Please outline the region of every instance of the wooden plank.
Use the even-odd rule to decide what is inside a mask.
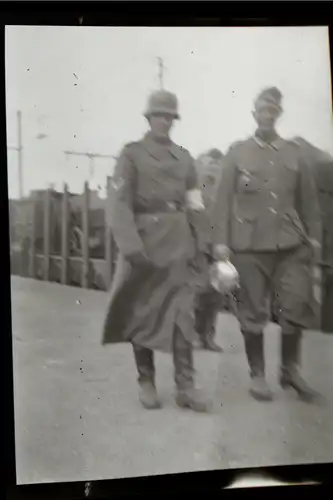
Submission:
[[[108,289],[111,286],[113,271],[113,242],[111,226],[110,213],[110,208],[111,186],[111,179],[109,176],[107,179],[107,198],[105,206],[105,244],[106,276],[106,285]]]
[[[30,257],[29,268],[29,276],[34,279],[35,279],[36,275],[36,238],[37,234],[36,215],[37,206],[35,197],[34,196],[32,200],[31,225],[31,231],[30,248],[29,259]]]
[[[61,283],[67,286],[68,282],[68,268],[69,246],[69,200],[68,187],[66,183],[64,185],[62,204],[61,233],[61,256],[62,260],[61,273]]]
[[[89,288],[89,193],[89,189],[88,182],[85,182],[84,187],[83,201],[82,212],[82,230],[83,234],[82,249],[82,258],[83,262],[82,271],[82,288]]]
[[[45,281],[49,281],[50,259],[50,215],[51,209],[51,189],[46,189],[44,197],[44,218],[43,222],[44,222],[43,226],[44,248],[44,275],[43,277]]]

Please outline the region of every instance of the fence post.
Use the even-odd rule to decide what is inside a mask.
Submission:
[[[29,274],[32,279],[36,279],[36,228],[37,230],[36,217],[37,204],[36,197],[32,195],[32,201],[31,224],[31,231],[30,248],[30,252],[29,257],[30,255],[29,270]]]
[[[85,182],[84,187],[83,201],[82,212],[82,230],[83,234],[82,249],[82,288],[89,288],[89,193],[90,195],[88,182]]]
[[[46,189],[44,197],[44,217],[43,221],[44,251],[44,280],[47,281],[49,280],[50,264],[50,220],[51,198],[51,189]]]
[[[68,284],[68,268],[69,246],[69,200],[68,187],[66,183],[64,183],[62,203],[61,231],[61,282],[64,286]]]
[[[111,178],[107,176],[107,197],[105,205],[105,249],[106,271],[106,283],[107,289],[110,287],[112,279],[113,271],[113,241],[110,216],[111,216],[110,211],[111,187]]]

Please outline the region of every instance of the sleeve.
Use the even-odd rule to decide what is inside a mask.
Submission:
[[[299,216],[307,232],[308,238],[316,245],[321,248],[322,240],[322,228],[321,213],[319,204],[317,188],[315,182],[314,176],[310,165],[304,158],[300,158],[299,165],[298,183],[296,195],[296,203]]]
[[[186,180],[186,184],[185,203],[188,210],[199,211],[197,212],[204,211],[205,208],[202,195],[202,192],[199,186],[198,177],[196,169],[192,157],[189,157],[189,165],[188,172]]]
[[[236,173],[235,152],[231,147],[224,160],[223,171],[220,177],[212,210],[211,220],[212,224],[212,241],[213,245],[223,244],[229,247],[231,246],[230,230],[230,221],[232,213],[233,202],[235,191]]]
[[[109,213],[108,221],[112,231],[116,243],[120,252],[125,256],[137,253],[144,253],[144,246],[136,227],[133,211],[133,201],[135,193],[135,187],[136,173],[134,164],[129,154],[128,147],[125,147],[122,152],[116,164],[114,174],[111,180],[108,196],[109,198],[108,209]]]
[[[186,190],[190,190],[198,188],[199,183],[198,182],[198,177],[196,169],[194,163],[193,159],[190,157],[189,165],[186,182]]]
[[[201,189],[200,190],[197,172],[192,158],[189,154],[189,166],[186,181],[185,204],[187,212],[188,221],[194,238],[196,242],[197,250],[203,252],[209,252],[210,236],[210,226],[203,201]]]

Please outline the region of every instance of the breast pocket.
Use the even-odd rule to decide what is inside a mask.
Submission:
[[[238,169],[237,184],[236,188],[237,192],[246,194],[247,193],[257,193],[260,189],[261,183],[259,178],[252,172],[248,170],[244,169]]]

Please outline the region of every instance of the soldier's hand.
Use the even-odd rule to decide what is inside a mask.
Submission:
[[[214,258],[217,260],[229,260],[231,255],[231,252],[229,247],[225,245],[221,244],[219,244],[214,247]]]

